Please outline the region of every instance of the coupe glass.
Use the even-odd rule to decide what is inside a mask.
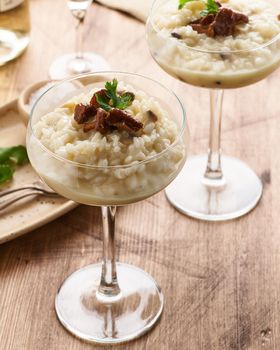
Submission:
[[[83,26],[86,14],[93,0],[67,0],[67,4],[73,16],[76,23],[75,30],[76,28],[76,52],[74,53],[64,55],[56,59],[52,64],[49,70],[49,77],[53,80],[60,80],[72,76],[86,73],[102,71],[110,69],[109,65],[105,59],[101,56],[90,52],[83,52]]]
[[[58,291],[55,302],[57,316],[66,329],[78,337],[89,341],[106,344],[123,342],[136,338],[150,329],[160,317],[163,309],[163,296],[161,290],[152,277],[142,270],[134,266],[115,262],[115,215],[117,206],[136,202],[149,197],[165,188],[177,175],[183,167],[186,157],[185,137],[186,119],[184,108],[176,95],[154,80],[134,74],[115,72],[104,72],[80,76],[64,81],[50,88],[38,101],[33,109],[27,133],[27,150],[32,165],[43,181],[60,194],[65,197],[80,203],[93,206],[101,206],[103,222],[103,262],[85,267],[75,272],[66,279]],[[136,161],[128,165],[117,164],[113,166],[83,164],[72,161],[52,152],[44,146],[36,136],[34,126],[45,115],[81,93],[89,93],[94,88],[103,88],[105,82],[114,79],[124,82],[154,97],[163,107],[177,127],[175,141],[164,150],[141,161]],[[64,132],[63,137],[69,137]]]
[[[261,197],[263,188],[261,181],[252,169],[246,164],[238,159],[227,156],[221,156],[221,126],[224,89],[243,87],[257,82],[265,78],[280,65],[280,36],[278,35],[264,44],[255,46],[251,49],[242,49],[233,51],[226,47],[226,42],[220,51],[204,50],[189,46],[183,41],[171,36],[169,32],[164,33],[156,26],[156,18],[159,12],[171,0],[156,0],[153,4],[147,24],[147,40],[152,55],[156,62],[168,73],[181,81],[192,85],[210,89],[210,133],[208,154],[189,157],[186,165],[176,179],[166,190],[167,199],[179,210],[183,213],[202,220],[217,221],[233,219],[241,216],[247,213],[256,206]],[[240,67],[237,63],[245,57],[251,58],[256,63],[251,67]],[[187,68],[182,65],[182,56],[193,61],[192,68]],[[231,63],[231,69],[223,73],[219,68],[219,64],[223,65],[226,61]],[[269,0],[274,7],[277,15],[280,7],[274,0]],[[215,69],[205,69],[205,60],[208,65],[215,64]],[[269,51],[273,52],[272,56]]]

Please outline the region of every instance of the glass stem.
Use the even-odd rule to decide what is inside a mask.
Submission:
[[[85,12],[84,15],[80,17],[76,17],[77,21],[76,28],[76,58],[80,58],[79,59],[83,58],[83,27],[85,15]]]
[[[208,158],[207,167],[204,175],[203,182],[206,186],[213,187],[217,188],[224,187],[225,181],[222,170],[221,165],[221,132],[222,112],[223,98],[224,94],[224,90],[210,89],[210,130],[209,141]]]
[[[99,296],[106,298],[107,297],[114,297],[120,295],[120,289],[118,284],[117,277],[115,257],[115,224],[116,206],[103,206],[102,209],[103,231],[103,256],[102,271],[101,280],[98,292]]]

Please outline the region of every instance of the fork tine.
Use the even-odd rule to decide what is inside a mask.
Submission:
[[[49,188],[47,189],[46,190],[47,186],[43,187],[39,181],[37,181],[32,184],[10,190],[0,191],[0,198],[2,198],[14,193],[23,191],[28,190],[33,190],[40,191],[43,193],[56,193]]]
[[[10,194],[26,190],[33,190],[34,188],[34,186],[28,185],[23,187],[22,187],[9,190],[1,191],[0,194],[0,198],[10,195]]]
[[[56,197],[59,195],[54,192],[42,191],[37,191],[34,191],[26,193],[20,196],[14,197],[0,202],[0,211],[5,209],[9,206],[20,200],[30,196],[43,195],[49,197]]]

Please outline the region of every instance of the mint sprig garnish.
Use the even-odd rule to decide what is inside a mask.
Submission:
[[[216,2],[215,0],[207,0],[206,7],[206,9],[201,12],[202,17],[203,16],[207,16],[209,14],[216,14],[219,10],[219,6]]]
[[[122,110],[126,109],[128,107],[132,104],[134,97],[133,93],[126,92],[119,94],[117,91],[118,81],[114,78],[112,82],[106,82],[105,86],[105,90],[106,96],[102,96],[102,95],[97,93],[95,96],[96,96],[96,100],[102,109],[103,109],[108,112],[110,109],[115,108]]]
[[[23,165],[28,162],[28,157],[27,152],[25,147],[20,145],[20,146],[11,147],[7,148],[0,148],[0,184],[9,181],[13,178],[13,174],[15,169],[15,166],[22,165]]]
[[[216,14],[219,10],[219,6],[216,2],[215,0],[205,0],[205,8],[202,12],[201,10],[201,14],[203,17],[208,15],[209,14]],[[196,0],[179,0],[179,3],[178,8],[181,9],[185,6],[186,3],[194,1],[198,1]]]

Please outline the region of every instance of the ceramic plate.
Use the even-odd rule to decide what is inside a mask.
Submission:
[[[23,200],[0,212],[0,243],[3,243],[33,230],[53,220],[69,211],[78,205],[73,202],[60,197],[58,198],[49,198],[42,196],[34,196]],[[7,147],[16,145],[25,144],[26,127],[21,120],[17,107],[17,99],[8,104],[0,107],[0,147]],[[0,186],[0,191],[3,190],[20,187],[38,180],[38,177],[32,168],[30,164],[18,168],[14,175],[13,181],[5,186]]]

